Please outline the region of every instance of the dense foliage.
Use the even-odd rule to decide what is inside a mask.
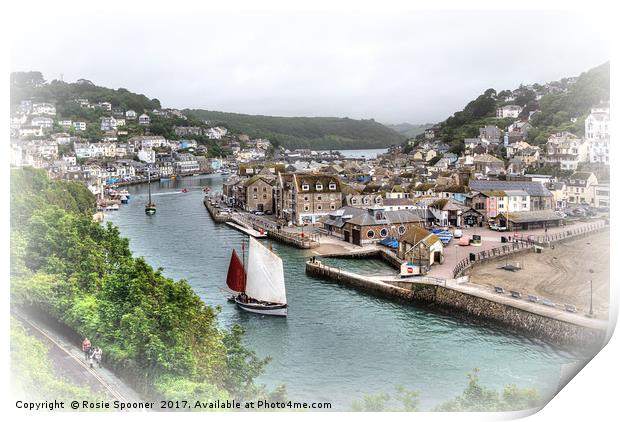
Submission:
[[[544,404],[535,389],[521,389],[513,385],[506,385],[501,393],[480,384],[479,375],[479,370],[475,369],[472,373],[468,374],[469,382],[462,394],[435,407],[433,411],[441,411],[462,412],[466,411],[489,412],[513,411],[536,408]],[[383,411],[419,411],[419,392],[408,390],[401,386],[397,386],[394,396],[384,392],[364,395],[361,400],[354,401],[352,405],[352,411],[378,412]]]
[[[550,134],[563,131],[568,131],[580,136],[584,135],[584,122],[592,107],[603,101],[610,101],[610,73],[609,61],[599,66],[581,74],[574,83],[567,86],[566,92],[546,94],[539,100],[540,106],[539,111],[532,116],[531,122],[535,129],[531,137],[532,142],[536,144],[545,143]],[[577,119],[573,123],[572,119]]]
[[[14,304],[25,304],[38,307],[103,348],[108,365],[130,375],[144,389],[155,396],[170,398],[180,397],[189,392],[196,398],[245,399],[266,395],[265,390],[253,383],[268,360],[259,358],[242,344],[242,330],[238,326],[227,332],[218,326],[217,309],[207,306],[192,290],[186,280],[173,281],[152,268],[141,258],[133,258],[127,239],[121,237],[116,227],[93,222],[94,199],[86,187],[78,183],[49,181],[43,171],[26,168],[13,172],[11,179],[12,300]]]
[[[82,400],[97,401],[99,398],[87,389],[75,386],[62,379],[55,373],[48,357],[48,349],[43,343],[27,333],[21,323],[12,318],[10,336],[11,382],[17,393],[26,396],[30,400],[57,400],[67,402],[71,400]]]
[[[88,99],[91,104],[96,104],[100,102],[110,102],[113,108],[132,109],[139,114],[146,110],[160,109],[161,105],[158,99],[150,99],[144,95],[133,93],[124,88],[112,89],[94,85],[91,81],[81,80],[75,83],[68,83],[57,80],[46,82],[40,72],[13,72],[11,76],[11,107],[17,106],[21,100],[33,100],[39,102],[50,102],[55,104],[59,115],[66,118],[80,118],[95,121],[102,115],[109,115],[109,112],[99,109],[82,108],[74,99]]]
[[[282,117],[251,115],[203,110],[184,110],[191,117],[202,120],[207,120],[213,125],[222,125],[234,132],[245,133],[253,137],[260,137],[269,139],[287,148],[343,149],[368,148],[381,148],[402,143],[406,137],[372,120],[358,120],[347,118],[319,117]]]

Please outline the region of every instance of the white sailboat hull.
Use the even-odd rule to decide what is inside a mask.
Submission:
[[[247,303],[241,302],[235,298],[235,302],[238,307],[243,310],[254,313],[266,315],[281,316],[287,317],[287,304],[273,304],[251,303]]]

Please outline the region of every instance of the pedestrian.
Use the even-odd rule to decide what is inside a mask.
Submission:
[[[85,360],[88,360],[89,358],[90,353],[91,349],[91,343],[90,341],[86,336],[82,342],[82,350],[84,354],[85,358]]]
[[[100,368],[102,367],[102,350],[100,347],[96,347],[94,352],[93,355],[94,360]],[[92,363],[91,366],[92,368]]]

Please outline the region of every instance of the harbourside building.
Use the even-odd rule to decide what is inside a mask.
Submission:
[[[296,225],[318,224],[321,218],[331,211],[341,208],[342,204],[341,184],[339,179],[333,176],[326,175],[287,173],[279,173],[276,182],[276,215],[288,223]]]

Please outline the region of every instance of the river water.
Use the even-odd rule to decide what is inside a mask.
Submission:
[[[144,214],[148,186],[130,186],[131,201],[117,212],[107,212],[105,218],[119,227],[123,236],[130,238],[130,246],[135,255],[144,257],[154,268],[163,267],[165,276],[188,280],[195,291],[208,305],[221,306],[220,320],[223,327],[236,323],[246,327],[246,344],[262,357],[271,356],[272,360],[259,380],[269,386],[286,383],[290,399],[300,401],[329,401],[335,410],[350,410],[351,403],[366,394],[393,393],[396,384],[419,391],[422,411],[461,393],[467,384],[466,374],[479,367],[481,382],[497,389],[511,383],[522,387],[535,388],[544,395],[552,394],[557,387],[562,364],[574,362],[578,357],[540,342],[509,334],[497,329],[473,324],[433,312],[427,308],[389,302],[330,282],[306,277],[304,264],[310,252],[274,243],[272,248],[283,258],[289,309],[289,318],[266,317],[246,313],[227,303],[223,287],[232,248],[239,248],[245,235],[225,225],[215,225],[202,203],[202,187],[209,186],[213,192],[221,189],[222,178],[218,175],[185,178],[178,181],[153,183],[152,188],[158,214],[150,217]],[[355,268],[361,272],[390,273],[391,269],[378,260],[340,260],[343,268]],[[181,188],[190,188],[190,193],[180,193]]]

